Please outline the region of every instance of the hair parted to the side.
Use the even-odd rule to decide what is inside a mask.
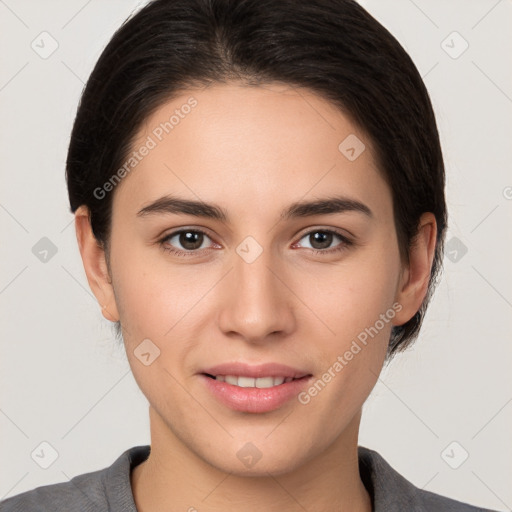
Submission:
[[[427,90],[412,60],[394,37],[354,0],[154,0],[128,19],[115,33],[98,60],[83,91],[72,131],[66,165],[66,177],[72,214],[81,205],[88,206],[94,236],[105,249],[108,262],[113,191],[100,199],[93,193],[114,175],[132,149],[133,140],[144,121],[157,109],[185,89],[234,81],[256,86],[279,82],[309,89],[328,100],[352,120],[371,141],[377,163],[392,191],[394,214],[400,252],[403,261],[408,262],[408,249],[414,241],[421,213],[432,212],[437,220],[437,243],[427,295],[420,309],[410,321],[392,329],[387,359],[405,349],[417,336],[441,269],[447,218],[444,190],[445,182],[444,164],[435,117]],[[119,321],[116,325],[117,336],[121,333]]]

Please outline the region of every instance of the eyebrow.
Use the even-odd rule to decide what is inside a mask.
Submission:
[[[229,222],[229,216],[226,210],[216,204],[176,197],[177,196],[166,195],[152,202],[140,210],[137,214],[138,217],[144,217],[149,215],[166,214],[186,214],[198,217],[207,218],[217,220],[225,223]],[[311,201],[299,201],[291,204],[280,214],[281,220],[287,220],[291,218],[299,218],[348,212],[358,212],[372,218],[373,214],[369,207],[360,201],[343,196],[332,196]]]

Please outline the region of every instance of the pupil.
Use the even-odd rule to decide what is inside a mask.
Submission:
[[[192,250],[196,249],[200,247],[202,242],[202,233],[196,232],[185,232],[180,235],[180,242],[185,249]],[[199,239],[199,244],[197,243]]]
[[[324,248],[328,248],[330,245],[332,241],[332,233],[321,232],[317,232],[312,235],[315,240],[315,243],[320,243],[321,247],[315,247],[314,243],[312,246],[319,249]]]

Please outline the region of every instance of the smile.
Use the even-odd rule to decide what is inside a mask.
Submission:
[[[291,377],[278,376],[276,377],[269,376],[254,378],[245,376],[223,375],[218,375],[216,376],[205,374],[209,377],[221,382],[225,382],[232,385],[245,388],[269,388],[290,382],[295,379]]]

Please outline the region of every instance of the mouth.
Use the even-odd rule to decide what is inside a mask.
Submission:
[[[290,402],[309,384],[313,377],[312,373],[299,368],[275,362],[269,362],[256,365],[241,361],[231,361],[200,369],[199,376],[210,396],[228,408],[240,412],[263,413],[276,410]]]
[[[234,411],[249,413],[267,413],[279,409],[287,404],[291,404],[296,397],[310,384],[313,377],[312,373],[307,374],[284,366],[271,365],[256,367],[231,365],[222,367],[216,367],[198,374],[210,396],[224,406]]]

